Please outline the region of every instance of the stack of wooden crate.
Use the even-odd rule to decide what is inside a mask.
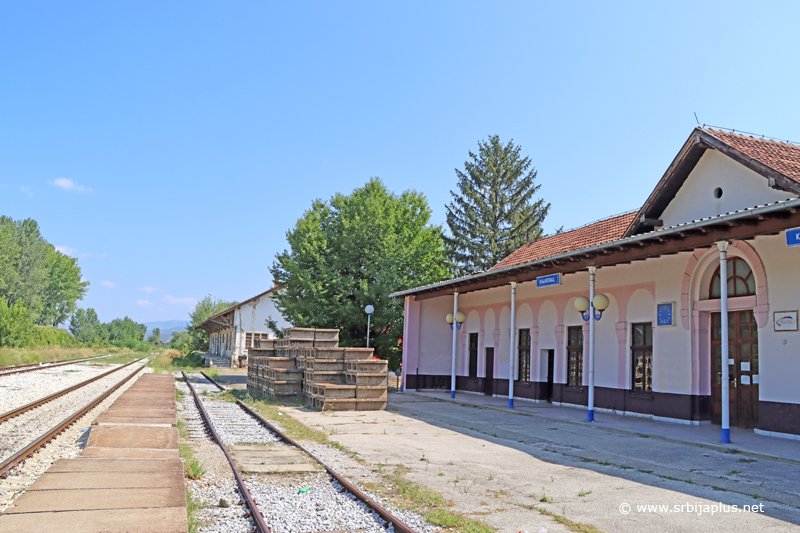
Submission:
[[[387,361],[373,359],[373,348],[338,347],[338,329],[288,328],[284,331],[284,338],[276,340],[273,350],[251,349],[248,369],[248,389],[275,398],[284,398],[304,394],[308,405],[325,410],[377,410],[385,408],[387,395]]]

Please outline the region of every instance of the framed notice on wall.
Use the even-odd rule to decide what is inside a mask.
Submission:
[[[798,331],[798,310],[793,311],[784,311],[774,312],[773,315],[774,331]]]

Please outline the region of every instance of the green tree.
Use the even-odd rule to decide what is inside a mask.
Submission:
[[[17,267],[19,262],[20,250],[15,237],[15,225],[12,220],[7,217],[0,217],[0,296],[8,303],[10,303],[11,291],[17,286],[18,280],[18,276]]]
[[[81,281],[81,271],[76,259],[50,248],[47,261],[48,273],[46,285],[43,294],[42,308],[37,324],[57,326],[65,322],[75,309],[76,301],[82,299],[88,289],[89,281]]]
[[[534,195],[540,187],[534,183],[537,175],[530,158],[520,156],[521,147],[514,145],[513,140],[504,145],[500,143],[499,135],[489,136],[487,142],[479,141],[478,155],[470,151],[469,158],[464,164],[464,171],[456,169],[458,193],[451,191],[453,199],[446,207],[446,218],[450,233],[445,239],[449,257],[460,275],[489,269],[525,243],[543,238],[542,225],[551,205],[542,199],[534,201]]]
[[[184,355],[188,355],[191,350],[191,340],[188,331],[175,331],[172,336],[169,343],[169,348],[174,349],[181,351]]]
[[[108,342],[108,330],[100,321],[94,309],[90,308],[87,309],[77,308],[70,319],[69,331],[77,341],[86,344],[103,344]]]
[[[189,338],[188,344],[190,351],[199,351],[206,352],[209,347],[209,334],[199,326],[209,318],[214,315],[224,310],[237,304],[237,301],[227,301],[213,298],[210,294],[198,302],[193,310],[189,315],[189,322],[186,327]]]
[[[27,219],[18,223],[3,215],[0,219],[0,226],[7,226],[11,231],[13,239],[18,249],[15,266],[16,275],[13,280],[5,295],[6,299],[9,304],[19,301],[31,314],[32,319],[38,319],[43,306],[43,296],[47,287],[48,265],[48,253],[52,247],[41,236],[38,225],[34,219]]]
[[[81,280],[81,270],[75,259],[59,252],[42,237],[37,223],[32,218],[17,222],[3,215],[0,219],[0,296],[10,305],[18,301],[31,313],[31,319],[38,325],[51,325],[56,326],[64,323],[74,310],[76,301],[84,297],[89,283]]]
[[[406,191],[399,195],[389,192],[378,178],[373,178],[364,187],[356,189],[349,195],[337,194],[327,202],[317,199],[286,235],[290,249],[277,255],[271,271],[281,289],[275,297],[276,305],[288,321],[299,327],[339,328],[341,346],[365,346],[367,322],[364,307],[370,303],[375,309],[371,322],[371,344],[380,358],[388,359],[392,368],[399,367],[403,312],[402,304],[387,297],[392,292],[439,281],[450,274],[444,251],[441,227],[429,224],[431,212],[424,196],[414,191]]]
[[[154,328],[152,331],[150,336],[148,337],[147,342],[148,342],[155,345],[159,345],[161,344],[160,333],[160,328]]]
[[[104,325],[108,333],[108,339],[115,344],[123,344],[133,342],[143,341],[147,329],[146,325],[137,323],[127,316],[122,319],[117,318]]]

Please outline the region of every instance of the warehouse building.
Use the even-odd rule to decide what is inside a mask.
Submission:
[[[258,347],[261,340],[273,339],[277,337],[267,325],[267,320],[273,320],[279,331],[292,326],[283,317],[276,307],[272,299],[274,295],[275,287],[229,308],[212,316],[199,326],[209,333],[209,355],[216,359],[221,359],[231,367],[242,366],[246,365],[248,350],[253,347]]]

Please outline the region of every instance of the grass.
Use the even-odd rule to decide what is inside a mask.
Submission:
[[[205,467],[199,460],[194,457],[194,448],[187,442],[189,438],[188,427],[184,420],[178,418],[176,426],[179,432],[179,455],[182,460],[184,468],[184,473],[186,478],[194,480],[200,479],[206,471]]]
[[[242,390],[231,390],[219,395],[219,399],[230,401],[241,400],[266,419],[272,421],[279,421],[282,431],[289,437],[295,440],[309,441],[334,447],[356,459],[356,454],[342,445],[329,439],[324,432],[310,428],[292,417],[282,410],[287,404],[272,401],[265,397],[255,397],[250,392]]]
[[[187,513],[188,529],[189,533],[197,533],[201,524],[197,513],[204,507],[199,502],[194,499],[190,491],[188,489],[186,492]]]
[[[195,352],[189,355],[185,355],[180,351],[172,349],[166,349],[153,359],[148,366],[152,367],[155,373],[172,373],[183,370],[186,371],[192,371],[205,370],[203,359],[199,353]]]
[[[145,356],[146,355],[139,352],[135,353],[114,355],[111,357],[97,360],[96,364],[127,364],[133,361]],[[130,350],[124,350],[127,352]]]
[[[494,529],[484,523],[466,516],[450,509],[452,503],[445,500],[439,493],[405,478],[405,474],[410,471],[405,467],[399,465],[392,471],[388,473],[388,465],[381,465],[383,484],[363,483],[364,487],[373,492],[381,494],[402,507],[419,513],[431,524],[452,529],[464,533],[494,533]],[[235,390],[219,395],[225,398],[229,397],[241,400],[266,419],[272,421],[279,421],[281,428],[286,435],[295,440],[311,442],[327,445],[346,453],[355,460],[364,462],[358,455],[337,442],[330,440],[324,432],[311,428],[287,414],[283,409],[287,404],[273,401],[264,397],[255,397],[250,392],[242,390]]]
[[[590,491],[582,490],[578,493],[579,498],[580,497],[584,497],[592,493],[594,491],[588,490]]]
[[[70,348],[57,346],[36,346],[15,348],[4,347],[0,348],[0,367],[11,366],[43,362],[78,359],[94,356],[103,355],[131,354],[138,353],[139,358],[145,354],[115,347],[74,347]]]
[[[466,516],[450,509],[451,503],[445,500],[441,494],[404,477],[410,471],[402,466],[397,466],[394,471],[383,476],[384,483],[370,488],[390,498],[400,506],[418,513],[430,523],[437,526],[449,528],[464,533],[493,533],[494,529],[482,522]]]
[[[565,508],[562,508],[561,514],[556,513],[536,506],[529,506],[529,508],[537,511],[541,514],[552,518],[570,530],[577,533],[602,533],[602,531],[589,524],[585,524],[568,519],[565,515]]]

